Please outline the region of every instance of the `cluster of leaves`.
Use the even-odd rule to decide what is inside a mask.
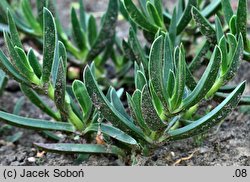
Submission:
[[[76,11],[72,9],[71,14],[74,45],[62,30],[56,12],[55,19],[49,9],[50,1],[37,1],[38,9],[38,18],[34,17],[30,4],[27,0],[22,0],[23,16],[18,16],[14,9],[4,10],[9,29],[3,32],[10,59],[0,50],[0,67],[5,73],[0,72],[0,85],[5,82],[4,73],[16,80],[20,85],[22,91],[31,102],[55,120],[47,121],[27,118],[0,111],[0,119],[12,125],[44,131],[47,135],[54,136],[53,131],[60,131],[86,138],[90,144],[57,143],[51,144],[35,144],[44,149],[57,152],[82,153],[104,153],[125,156],[127,152],[142,152],[146,155],[149,150],[165,142],[183,139],[202,134],[225,119],[232,110],[241,102],[247,102],[245,98],[241,99],[245,86],[245,81],[230,89],[231,93],[220,92],[227,90],[224,86],[234,77],[242,60],[244,54],[247,59],[248,43],[246,35],[246,22],[240,19],[246,15],[246,0],[240,1],[236,16],[227,12],[230,5],[229,1],[214,0],[206,5],[202,1],[190,0],[186,1],[180,0],[171,15],[168,10],[163,8],[162,1],[154,0],[139,0],[140,9],[130,0],[124,0],[119,3],[119,9],[123,15],[131,24],[128,40],[119,41],[115,37],[115,22],[118,12],[118,1],[110,0],[109,7],[102,21],[102,28],[98,34],[94,16],[87,18],[82,1],[79,1],[80,11],[80,22],[77,17]],[[115,90],[111,85],[105,95],[98,83],[98,67],[100,63],[98,57],[105,47],[109,47],[113,60],[120,60],[112,47],[115,42],[125,60],[131,60],[122,67],[124,73],[132,69],[134,73],[133,82],[135,86],[135,92],[126,94],[129,114],[121,99],[124,89]],[[67,85],[67,54],[72,54],[78,59],[86,61],[96,60],[84,68],[83,81],[75,80],[71,85]],[[43,39],[43,60],[39,61],[32,48],[26,53],[20,40],[18,30]],[[196,42],[201,37],[205,39],[193,59],[188,61],[186,50],[195,45],[187,45],[186,38],[190,36],[191,31]],[[201,103],[211,101],[216,96],[225,99],[215,107],[202,115],[198,110]],[[141,29],[151,46],[144,49],[137,37],[137,32]],[[198,80],[194,75],[195,70],[200,69],[199,65],[204,64],[204,59],[209,59],[205,71]],[[51,109],[43,100],[41,96],[45,96],[56,104],[55,110]],[[220,16],[215,16],[215,23],[208,21],[215,13],[224,15],[225,19],[229,24],[228,28]],[[10,6],[6,1],[0,1],[1,8]],[[97,144],[92,144],[95,137]]]

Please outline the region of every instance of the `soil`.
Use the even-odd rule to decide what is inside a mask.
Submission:
[[[200,138],[189,139],[181,141],[167,143],[157,149],[154,153],[149,156],[145,157],[141,155],[134,156],[134,161],[133,165],[151,165],[149,166],[159,165],[163,166],[168,165],[217,166],[250,166],[250,114],[240,112],[240,109],[237,109],[227,118],[220,128],[213,128],[211,131]],[[78,155],[68,155],[48,153],[42,154],[34,147],[32,143],[37,142],[46,143],[53,142],[41,133],[15,127],[10,127],[0,134],[0,165],[22,166],[31,165],[63,165],[75,165],[75,160]],[[11,113],[15,104],[22,94],[18,89],[17,84],[13,81],[9,81],[6,92],[0,97],[0,108]],[[89,166],[124,165],[132,165],[114,156],[100,155],[93,155],[79,165]],[[35,107],[25,98],[25,103],[21,110],[21,115],[32,118],[40,118],[49,120],[50,118]],[[245,62],[241,66],[238,75],[232,83],[238,83],[244,80],[250,81],[250,64]],[[95,12],[102,12],[107,6],[107,0],[99,1],[91,1],[87,1],[87,10]],[[127,25],[119,21],[118,26],[118,33],[120,37],[126,36]],[[13,143],[7,142],[6,137],[17,133],[22,131],[22,137]],[[68,8],[65,8],[66,4],[68,6],[70,1],[59,1],[60,9],[64,9],[61,17],[68,16]],[[248,85],[245,93],[250,94],[250,85]],[[0,123],[0,128],[5,125]],[[64,22],[68,22],[67,18]]]

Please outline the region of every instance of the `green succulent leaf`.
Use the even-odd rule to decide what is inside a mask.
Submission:
[[[0,69],[0,95],[1,95],[3,91],[5,86],[7,83],[7,78],[5,73]],[[0,65],[1,67],[1,62]]]
[[[137,38],[135,31],[134,32],[133,28],[130,28],[129,35],[129,43],[131,48],[132,48],[134,55],[136,59],[135,60],[140,66],[141,62],[145,68],[149,68],[146,66],[148,65],[148,61],[145,55],[144,51],[141,46],[138,39]]]
[[[197,51],[196,55],[188,66],[191,73],[193,73],[201,64],[205,56],[209,50],[211,46],[209,42],[207,41],[205,41],[202,45],[200,49]]]
[[[229,26],[229,24],[231,19],[234,14],[233,10],[230,3],[230,0],[221,0],[222,9],[225,16],[225,18]]]
[[[39,23],[36,19],[33,14],[31,5],[28,0],[22,0],[21,5],[23,13],[27,21],[34,31],[35,32],[39,35],[43,34],[42,33],[42,29]]]
[[[222,25],[220,20],[218,16],[216,16],[215,22],[216,32],[217,42],[220,42],[220,39],[223,37],[224,33]]]
[[[143,15],[138,9],[132,1],[133,0],[124,0],[122,1],[124,5],[124,7],[125,7],[127,11],[130,16],[131,19],[142,28],[147,31],[149,32],[156,33],[158,31],[158,27],[150,23],[146,17],[146,16]]]
[[[201,13],[197,8],[193,7],[192,10],[193,17],[197,24],[201,32],[204,36],[206,36],[207,39],[210,43],[215,44],[216,42],[216,33],[213,27],[210,23]]]
[[[162,131],[166,125],[162,122],[156,111],[152,102],[149,90],[147,85],[145,85],[142,92],[141,101],[141,107],[142,115],[145,121],[145,122],[150,129],[154,131]]]
[[[28,61],[34,72],[39,79],[42,75],[42,68],[33,50],[34,49],[30,49],[28,52],[27,57],[28,57]]]
[[[55,103],[61,114],[61,117],[63,121],[67,121],[68,113],[67,115],[67,110],[65,105],[66,87],[66,73],[63,62],[62,57],[59,62],[59,65],[57,75],[55,87],[54,96],[55,100],[54,98]]]
[[[74,126],[69,123],[61,122],[53,122],[44,120],[36,119],[32,119],[15,115],[0,111],[0,119],[4,120],[7,123],[11,125],[19,126],[20,127],[33,129],[42,130],[54,130],[59,131],[74,132],[75,130]]]
[[[119,129],[114,127],[113,126],[101,123],[100,124],[96,123],[97,124],[93,124],[88,128],[84,131],[98,131],[111,137],[117,140],[127,144],[133,145],[137,145],[137,141],[133,138]]]
[[[124,132],[133,134],[136,136],[144,138],[142,131],[133,124],[133,122],[122,115],[114,108],[101,91],[98,87],[98,86],[94,77],[88,65],[85,69],[84,74],[84,82],[86,86],[88,92],[93,102],[98,111],[101,111],[101,114],[116,127],[117,127],[124,131]]]
[[[80,13],[80,21],[82,29],[86,32],[87,28],[86,18],[87,16],[85,11],[85,7],[83,1],[84,0],[78,0],[80,7],[79,6],[80,11],[79,15]]]
[[[177,33],[177,20],[176,9],[174,9],[171,21],[169,28],[169,36],[171,40],[173,46],[174,44],[175,46],[175,41]]]
[[[85,84],[78,80],[75,80],[73,83],[73,90],[75,97],[77,100],[84,114],[85,121],[87,122],[91,114],[92,110],[92,102],[88,94],[87,90],[85,86]]]
[[[149,78],[156,94],[163,102],[164,97],[163,94],[163,71],[161,71],[163,66],[163,58],[164,54],[163,50],[164,46],[164,38],[163,36],[159,36],[154,42],[152,45],[149,57]]]
[[[141,92],[143,88],[147,83],[147,81],[145,76],[143,72],[141,71],[137,71],[137,73],[135,75],[135,83],[136,89],[140,90]]]
[[[81,51],[85,49],[86,47],[86,38],[79,21],[77,15],[77,14],[74,8],[72,8],[71,11],[71,20],[73,35],[73,37],[78,47]]]
[[[191,20],[192,18],[192,16],[191,11],[192,7],[196,7],[197,5],[197,0],[188,0],[187,6],[186,7],[179,21],[178,20],[177,29],[177,35],[181,33],[185,28]]]
[[[214,0],[210,2],[201,12],[202,15],[207,18],[216,13],[216,11],[220,8],[221,4],[221,0]]]
[[[15,22],[11,13],[10,12],[9,10],[8,13],[8,22],[10,33],[11,40],[13,41],[13,45],[14,47],[16,46],[22,48],[22,44],[19,38],[19,34],[17,30]]]
[[[118,4],[118,0],[110,0],[109,3],[108,9],[103,20],[99,35],[97,37],[87,56],[87,61],[91,61],[95,59],[96,58],[98,54],[102,52],[106,46],[112,44],[115,34],[115,29],[118,13],[119,8]]]
[[[199,119],[184,127],[175,130],[171,130],[167,132],[169,136],[168,140],[176,140],[188,138],[193,136],[198,135],[208,130],[219,123],[228,116],[228,115],[237,105],[240,100],[240,99],[245,87],[245,82],[243,82],[220,104],[209,113],[207,114],[203,117]]]
[[[201,78],[192,92],[183,100],[182,107],[185,108],[189,108],[197,103],[202,99],[204,98],[207,93],[213,85],[217,77],[220,66],[221,60],[221,52],[219,47],[216,47],[211,58],[209,63],[206,69]]]
[[[186,81],[186,65],[184,49],[182,45],[181,46],[178,52],[179,52],[179,54],[176,59],[177,59],[178,62],[175,62],[179,65],[177,65],[176,74],[176,81],[174,89],[174,94],[172,98],[171,99],[171,109],[174,110],[178,108],[181,103],[184,92],[185,85]]]
[[[21,84],[21,89],[22,91],[25,95],[30,101],[44,112],[50,116],[57,120],[61,119],[60,118],[56,112],[52,110],[50,106],[48,106],[38,94],[33,90],[29,87],[23,84]]]
[[[119,148],[115,146],[111,145],[108,146],[95,144],[68,144],[62,143],[50,144],[34,143],[36,146],[45,150],[53,152],[70,153],[79,153],[98,154],[112,154],[120,156],[125,157],[125,153]]]
[[[150,133],[150,130],[146,124],[142,115],[141,106],[141,91],[137,89],[134,93],[132,97],[127,93],[127,97],[129,108],[131,115],[133,118],[136,124],[146,133]]]
[[[48,82],[49,82],[52,69],[52,67],[55,55],[55,51],[57,40],[57,34],[55,22],[53,17],[50,11],[46,8],[44,8],[43,13],[44,13],[43,18],[44,18],[43,38],[44,42],[43,43],[43,65],[42,80],[45,85],[46,83],[45,87],[48,86]]]
[[[159,27],[164,27],[164,25],[160,16],[158,13],[158,12],[154,5],[149,1],[148,0],[146,5],[147,7],[147,12],[148,12],[150,17],[152,18],[155,25]]]
[[[90,46],[93,46],[96,40],[98,35],[96,21],[93,15],[90,15],[88,23],[88,39]]]
[[[111,88],[110,94],[111,102],[111,103],[116,110],[125,117],[129,120],[131,120],[131,118],[127,113],[120,99],[119,100],[119,95],[118,97],[117,93],[114,88]]]
[[[247,15],[248,17],[247,12],[248,5],[247,4],[247,0],[240,0],[238,4],[237,15],[236,22],[237,26],[235,27],[237,27],[237,31],[238,35],[242,34],[243,40],[246,46],[247,46]]]
[[[242,35],[240,34],[238,41],[238,43],[236,49],[234,53],[232,52],[229,58],[230,59],[231,57],[231,62],[229,63],[228,68],[229,68],[225,75],[223,75],[224,79],[224,83],[225,83],[232,79],[235,75],[239,67],[241,59],[242,60],[244,48],[243,39]],[[234,38],[235,40],[235,38],[231,36],[232,40]],[[233,41],[229,42],[232,43],[232,42]]]
[[[2,51],[1,49],[0,52],[0,68],[7,74],[11,77],[12,77],[17,81],[20,83],[26,84],[27,85],[31,85],[30,81],[22,75],[19,72],[9,61],[5,55]]]

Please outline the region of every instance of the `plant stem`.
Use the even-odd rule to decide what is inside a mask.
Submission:
[[[66,102],[65,102],[67,110],[68,110],[69,121],[75,126],[77,130],[82,131],[85,127],[83,123],[79,117],[74,113],[71,107],[70,102],[68,98],[68,97],[67,93],[65,97]],[[55,91],[52,85],[53,84],[49,84],[48,91],[48,96],[53,102],[54,100],[54,91]]]
[[[219,89],[223,84],[223,80],[221,77],[217,80],[216,81],[205,97],[207,99],[212,98],[210,97],[214,97],[213,96]]]

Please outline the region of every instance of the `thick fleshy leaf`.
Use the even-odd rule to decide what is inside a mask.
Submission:
[[[79,12],[80,16],[80,22],[83,30],[86,31],[87,29],[86,16],[87,16],[85,11],[85,7],[83,1],[84,0],[79,0],[78,3],[79,1],[79,6],[80,14]]]
[[[21,5],[23,13],[26,19],[30,26],[34,31],[37,35],[41,35],[42,33],[42,29],[39,23],[36,19],[32,11],[32,8],[30,2],[27,0],[22,0]]]
[[[143,72],[141,71],[137,71],[137,73],[135,75],[135,83],[136,89],[140,90],[141,92],[143,88],[147,83],[147,81],[145,76]]]
[[[54,130],[59,131],[74,132],[75,130],[74,126],[72,124],[63,122],[54,122],[43,120],[37,119],[33,119],[19,116],[15,115],[0,111],[0,119],[4,120],[7,124],[13,125],[25,128],[35,129],[42,130]]]
[[[208,18],[212,15],[215,14],[216,11],[220,8],[221,4],[221,0],[214,0],[210,2],[201,12],[201,13],[204,17]]]
[[[145,68],[147,68],[148,62],[144,52],[141,46],[134,30],[132,29],[134,28],[130,28],[129,35],[129,43],[131,48],[132,48],[134,55],[136,59],[135,60],[140,66],[141,62]]]
[[[222,37],[223,37],[224,33],[222,25],[220,20],[218,16],[216,16],[215,22],[216,32],[217,42],[219,42]]]
[[[206,35],[206,37],[208,41],[209,42],[213,44],[217,43],[216,42],[216,33],[213,27],[210,23],[201,13],[197,8],[193,7],[192,10],[193,17],[197,24],[201,32],[205,37]]]
[[[101,123],[100,124],[96,123],[97,124],[93,124],[84,131],[90,132],[88,131],[96,131],[94,132],[100,131],[100,132],[109,136],[115,139],[128,144],[132,145],[136,145],[137,143],[137,141],[133,138],[119,129],[114,127],[113,126]]]
[[[43,13],[44,13],[43,18],[44,18],[43,35],[43,63],[42,82],[46,84],[45,87],[47,87],[48,82],[49,82],[53,64],[55,51],[57,39],[56,27],[54,19],[50,11],[46,8],[44,8]]]
[[[97,29],[96,20],[93,15],[90,15],[88,22],[88,32],[87,36],[88,34],[88,39],[90,46],[93,46],[95,42],[98,35]]]
[[[8,73],[8,76],[12,77],[17,81],[20,83],[26,84],[27,85],[31,85],[30,81],[22,75],[19,72],[9,61],[5,55],[2,51],[1,49],[0,51],[0,67],[7,75]]]
[[[8,21],[10,33],[10,36],[13,42],[13,46],[15,47],[16,46],[22,48],[22,44],[19,38],[19,34],[16,27],[14,20],[9,10],[8,12]]]
[[[175,46],[175,42],[177,31],[177,20],[176,13],[176,9],[174,9],[170,25],[169,26],[169,36],[171,40],[173,46]]]
[[[196,7],[197,5],[197,0],[188,0],[187,6],[186,7],[182,15],[182,16],[179,21],[177,25],[177,35],[181,33],[185,28],[191,20],[192,18],[191,10],[193,6]]]
[[[66,107],[65,99],[66,93],[66,72],[64,67],[62,58],[61,57],[59,64],[56,81],[54,95],[55,100],[54,98],[55,103],[61,114],[61,119],[64,121],[66,121],[68,116],[67,117],[68,113]]]
[[[86,120],[88,120],[90,116],[92,109],[92,102],[88,94],[87,90],[85,86],[85,84],[78,80],[75,80],[73,83],[73,90],[75,97],[77,100],[84,114],[85,121]]]
[[[0,96],[2,94],[2,90],[3,91],[5,86],[7,82],[7,78],[5,73],[0,69]],[[0,64],[1,66],[1,62]]]
[[[182,104],[182,107],[185,108],[189,108],[197,103],[202,99],[204,98],[207,93],[213,85],[217,77],[220,66],[221,60],[221,52],[219,48],[220,47],[216,47],[212,56],[210,60],[209,64],[206,69],[202,76],[197,85],[187,98],[185,98]]]
[[[237,17],[236,22],[237,26],[235,27],[237,27],[237,31],[238,35],[241,34],[242,34],[243,40],[246,46],[247,46],[247,15],[248,17],[247,11],[248,7],[247,0],[239,0],[237,12]]]
[[[238,70],[240,63],[241,59],[242,61],[243,53],[244,49],[243,40],[242,36],[240,34],[238,42],[237,47],[234,53],[232,53],[232,57],[231,58],[232,60],[229,65],[229,68],[225,75],[223,75],[224,79],[224,83],[228,82],[230,80],[234,77]]]
[[[80,50],[84,50],[86,47],[86,39],[85,34],[84,34],[79,21],[77,15],[77,14],[74,8],[72,8],[71,11],[71,18],[72,30],[74,41],[75,41],[77,45]]]
[[[164,71],[163,69],[163,79],[164,83],[163,84],[164,92],[163,92],[165,99],[168,98],[167,93],[169,92],[167,92],[169,76],[171,74],[170,71],[171,69],[172,71],[174,67],[173,62],[173,50],[170,38],[168,34],[166,34],[164,44],[164,52],[163,67]]]
[[[143,15],[135,5],[132,1],[133,0],[123,0],[123,3],[127,11],[130,16],[131,19],[142,28],[147,31],[149,32],[156,33],[158,30],[157,26],[154,25],[150,23],[146,17],[146,16]]]
[[[135,126],[131,120],[129,120],[118,112],[116,110],[107,99],[102,92],[98,87],[97,83],[88,65],[85,69],[84,74],[84,82],[86,86],[88,92],[94,104],[98,111],[100,111],[103,116],[116,127],[117,127],[127,133],[130,133],[141,138],[143,138],[143,134],[141,130]]]
[[[176,140],[183,139],[195,136],[207,131],[214,126],[215,126],[228,116],[228,115],[237,105],[245,88],[245,82],[243,82],[220,104],[210,112],[203,117],[199,119],[184,127],[175,130],[171,130],[167,132],[169,136],[167,140]]]
[[[164,45],[164,38],[165,37],[161,36],[157,38],[152,45],[149,57],[149,78],[156,94],[162,101],[164,101],[163,90],[163,69]]]
[[[174,94],[171,100],[171,109],[174,110],[178,108],[181,103],[184,92],[185,85],[186,81],[186,64],[185,57],[184,48],[181,44],[181,46],[179,50],[179,54],[177,58],[175,56],[177,66],[176,73],[176,81],[174,89]]]
[[[159,27],[165,26],[164,25],[157,11],[157,10],[153,4],[149,1],[147,3],[147,10],[149,14],[150,18],[152,18],[155,25]]]
[[[34,143],[36,146],[45,150],[53,152],[66,153],[79,153],[98,154],[112,154],[120,156],[125,157],[125,153],[119,148],[115,146],[111,145],[107,146],[106,145],[90,144],[68,144],[62,143],[50,144]]]
[[[52,72],[51,74],[53,86],[55,86],[58,72],[59,69],[60,59],[62,59],[63,65],[65,69],[66,72],[67,68],[67,53],[66,49],[64,45],[61,41],[58,41],[56,45],[55,51],[55,55],[52,67]]]
[[[243,95],[240,100],[239,105],[249,105],[250,103],[250,96],[248,95]],[[220,99],[224,99],[228,97],[229,95],[229,93],[217,92],[216,92],[215,96]]]
[[[99,34],[89,52],[87,56],[87,61],[91,61],[96,58],[98,54],[102,52],[106,47],[108,45],[112,44],[114,38],[115,32],[116,23],[119,9],[118,2],[118,0],[110,0],[109,3],[108,9],[103,20],[101,29],[100,30]]]
[[[159,0],[154,0],[154,5],[157,11],[161,21],[163,21],[163,2]]]
[[[136,90],[133,95],[132,98],[127,92],[126,96],[127,95],[128,104],[131,116],[133,117],[135,123],[146,133],[150,133],[150,130],[146,124],[142,115],[141,106],[141,91],[137,90]]]
[[[7,45],[9,53],[10,54],[12,63],[14,67],[18,70],[19,70],[20,74],[21,74],[29,80],[32,81],[34,80],[32,79],[34,75],[33,71],[27,61],[26,56],[22,49],[18,48],[19,47],[14,47],[13,42],[8,34],[4,32],[4,35],[5,41]]]
[[[114,88],[111,88],[110,93],[111,104],[112,104],[117,111],[129,120],[131,120],[131,118],[127,113],[118,95],[117,94],[117,93]]]
[[[234,13],[231,6],[230,1],[231,0],[221,0],[222,7],[225,18],[229,26],[229,23],[231,19],[231,18],[234,14]]]
[[[22,84],[21,87],[21,89],[24,94],[30,101],[44,112],[50,116],[57,120],[61,119],[60,118],[58,114],[59,113],[57,113],[51,109],[51,107],[47,105],[39,95],[33,90],[27,86]]]
[[[42,68],[33,50],[34,49],[31,49],[29,50],[27,55],[29,63],[37,77],[40,78],[42,75]]]
[[[161,120],[156,111],[152,102],[152,101],[147,84],[143,89],[141,99],[141,108],[143,117],[145,121],[145,122],[150,129],[154,131],[160,131],[164,130],[165,126],[166,126]]]
[[[209,50],[211,46],[209,42],[207,41],[205,41],[202,45],[201,47],[196,54],[196,55],[188,66],[191,73],[192,73],[202,64],[202,60],[203,61],[205,56]]]

